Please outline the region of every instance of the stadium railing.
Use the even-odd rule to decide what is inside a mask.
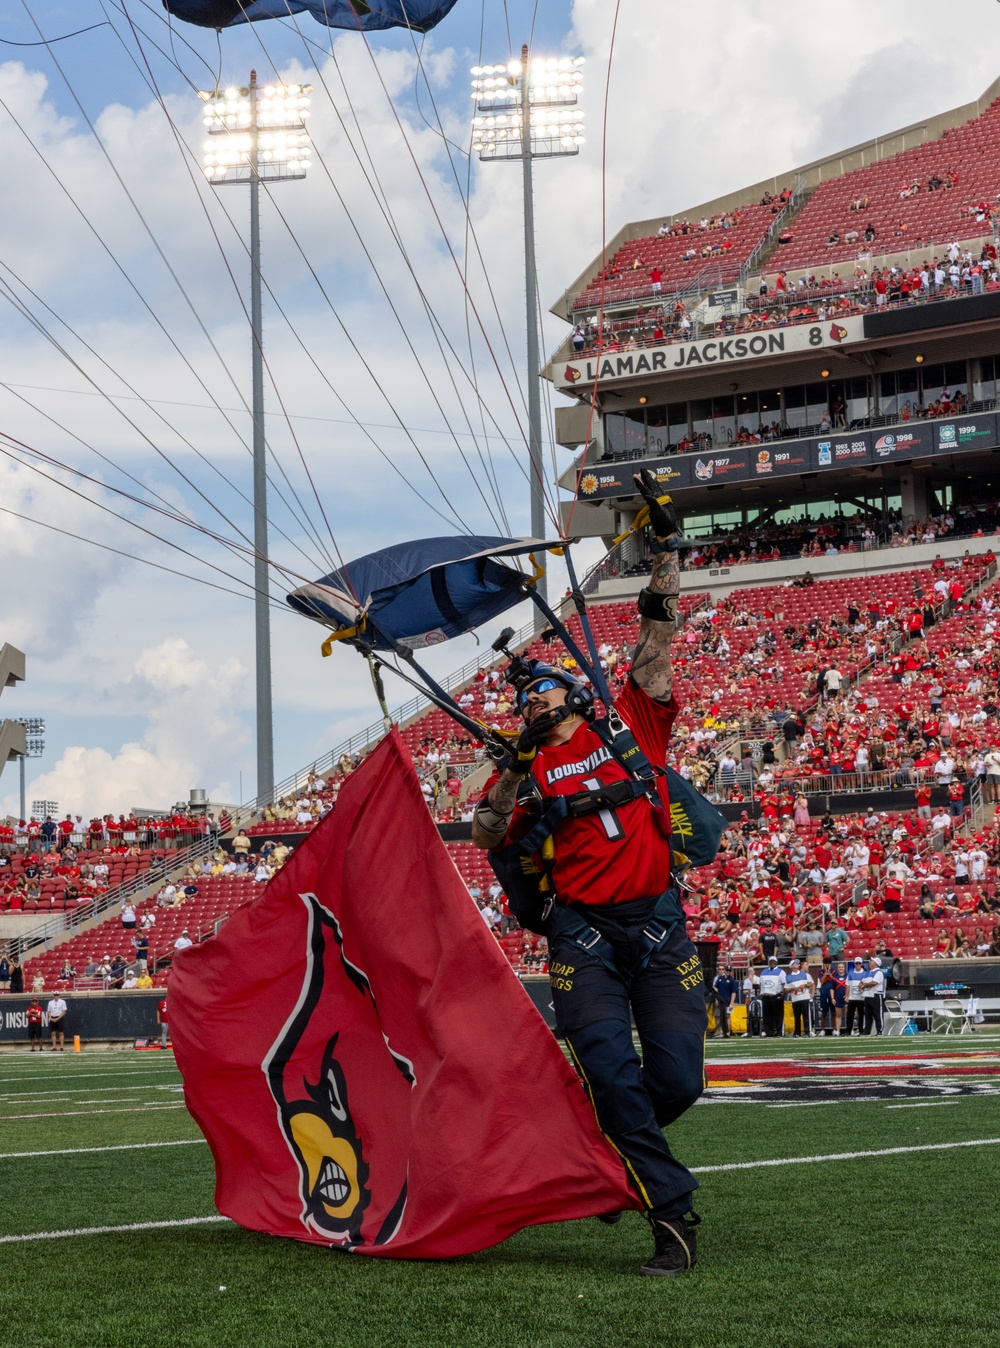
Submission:
[[[217,846],[218,834],[209,834],[185,848],[172,851],[168,856],[158,857],[134,878],[98,896],[73,910],[61,910],[12,940],[20,947],[22,961],[31,957],[31,951],[50,948],[54,938],[79,931],[99,918],[119,909],[126,899],[133,898],[140,900],[149,896],[150,890],[162,884],[169,873],[185,867],[209,854]]]

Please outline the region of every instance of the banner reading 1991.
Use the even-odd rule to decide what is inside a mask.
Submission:
[[[849,318],[698,341],[680,341],[665,345],[595,356],[581,360],[573,360],[554,370],[555,384],[567,389],[642,376],[647,377],[703,368],[718,364],[733,364],[780,355],[841,346],[864,339],[863,316]]]

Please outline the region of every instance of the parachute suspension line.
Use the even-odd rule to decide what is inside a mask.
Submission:
[[[466,155],[466,173],[463,197],[465,208],[463,251],[463,272],[462,276],[463,294],[463,308],[466,343],[471,377],[475,383],[477,379],[475,352],[473,342],[469,298],[469,234],[473,234],[470,208],[471,194],[472,158],[471,152]],[[480,401],[480,423],[483,441],[493,474],[493,488],[501,508],[505,530],[508,535],[512,532],[503,504],[488,436],[483,406]],[[484,38],[486,0],[482,0],[477,64],[481,66]],[[421,57],[423,47],[421,42]]]
[[[454,506],[449,499],[446,494],[446,493],[438,482],[437,478],[427,462],[426,459],[415,444],[410,434],[407,429],[404,425],[402,417],[396,411],[394,406],[388,398],[388,396],[375,378],[375,373],[373,373],[371,368],[361,355],[361,353],[354,344],[353,339],[348,331],[345,324],[341,320],[340,315],[338,315],[336,310],[334,310],[332,305],[330,305],[330,310],[331,308],[334,314],[337,319],[338,324],[340,324],[341,328],[352,345],[357,354],[358,358],[362,361],[373,381],[375,381],[376,385],[383,396],[387,405],[398,422],[400,427],[410,440],[414,445],[416,452],[425,466],[431,478],[434,482],[435,487],[437,487],[439,492],[441,492],[442,498],[454,517],[454,522],[456,522],[458,527],[467,532],[472,532],[467,524],[462,520],[460,515],[458,515],[456,510],[454,510]],[[317,282],[318,285],[319,283],[318,277],[306,256],[304,250],[303,252],[302,246],[296,238],[294,231],[292,231],[291,226],[287,224],[287,222],[282,215],[282,214],[278,208],[275,204],[274,199],[270,193],[268,193],[268,201],[271,201],[272,206],[274,206],[275,212],[278,213],[279,218],[282,218],[282,221],[288,232],[288,233],[298,249],[306,263],[306,266],[309,267],[310,273]],[[256,39],[260,47],[262,52],[263,50],[264,58],[271,62],[273,67],[275,64],[274,59],[271,58],[271,56],[260,37],[259,32],[256,31],[256,26],[252,26],[253,30],[253,35]],[[168,113],[166,107],[163,103],[162,97],[159,97],[159,93],[156,93],[156,97],[158,97],[164,113],[167,117],[168,120],[170,120],[170,113]],[[344,562],[340,556],[340,549],[337,549],[336,543],[336,539],[334,539],[334,548],[337,552],[338,558],[340,558],[341,568],[344,566]],[[403,323],[398,314],[396,314],[396,319],[399,323],[400,327],[406,335],[408,341],[408,334],[406,334],[406,329],[403,328]],[[183,139],[182,138],[177,130],[174,126],[171,120],[171,129],[173,129],[175,137],[179,140]],[[437,514],[450,526],[452,520],[447,520],[446,516],[441,514],[439,511],[435,511],[435,514]],[[355,224],[352,217],[352,224],[359,238],[360,236],[360,232]],[[326,173],[329,178],[333,183],[333,179],[326,167],[324,163],[322,168],[325,168]],[[292,431],[290,426],[290,432],[292,435],[292,439],[295,439],[296,447],[298,449],[298,441],[296,441],[294,431]],[[340,399],[341,405],[345,407],[345,410],[349,410],[344,400]],[[426,501],[425,497],[421,496],[419,492],[416,492],[416,495],[420,496],[420,499],[425,500],[425,504],[430,504]],[[275,387],[275,392],[276,390],[274,375],[271,378],[272,387]],[[356,418],[354,418],[354,423],[355,421],[360,428],[360,421]],[[407,477],[404,477],[401,471],[398,476],[402,477],[405,482]],[[327,303],[329,303],[329,298],[326,297],[324,292],[322,297],[327,299]],[[282,314],[285,319],[286,317],[286,322],[288,322],[287,315]],[[309,469],[306,468],[307,477],[309,475]],[[434,392],[433,387],[431,387],[429,382],[429,387],[431,388],[431,392]],[[318,150],[317,153],[318,158],[322,158],[318,154]],[[270,293],[270,287],[268,287],[268,293]],[[368,255],[370,261],[371,259],[371,255]],[[372,263],[373,268],[375,268],[375,264]],[[241,3],[241,8],[245,9]],[[336,185],[334,185],[334,190],[336,190]],[[301,449],[299,449],[299,454],[301,454]],[[303,461],[303,466],[305,466],[305,461]],[[434,507],[429,507],[433,510],[434,510]],[[268,373],[270,373],[270,369],[268,369]],[[329,527],[329,523],[327,523],[327,527]],[[245,242],[243,246],[245,249]],[[287,420],[287,413],[286,415],[286,422]],[[322,510],[322,503],[321,505],[321,512]],[[350,219],[350,217],[348,211],[348,215]],[[279,397],[279,403],[280,401],[280,395]],[[311,482],[311,476],[310,478],[310,484]],[[415,487],[413,491],[416,491]],[[384,454],[381,450],[379,451]],[[425,374],[425,379],[427,377]],[[128,21],[131,23],[131,20]],[[139,48],[142,50],[142,47]],[[232,272],[229,273],[232,275]],[[395,469],[395,465],[393,465]],[[137,44],[137,37],[136,42]],[[346,204],[345,209],[346,211]],[[377,269],[376,274],[377,276]],[[321,288],[322,291],[322,285]],[[291,329],[291,323],[290,326]]]
[[[441,349],[441,337],[467,379],[482,409],[482,396],[462,364],[417,276],[404,245],[402,234],[394,219],[336,56],[332,38],[329,51],[304,36],[293,17],[295,29],[302,41],[329,55],[337,72],[365,154],[366,166],[350,134],[322,71],[317,68],[316,78],[323,87],[339,125],[407,268],[424,309],[441,356],[445,373],[451,383],[470,434],[482,463],[482,456],[467,412],[456,387],[452,368]],[[320,149],[314,144],[314,153],[352,227],[353,231],[413,358],[495,526],[501,527],[483,491],[481,482],[471,468],[438,396],[435,384],[426,370],[407,327],[398,310],[362,231],[358,225]],[[297,237],[271,196],[268,196],[338,323],[441,493],[445,495],[425,459],[344,324]],[[265,58],[274,65],[274,60],[256,28],[254,34]],[[501,494],[491,480],[497,511],[503,512]],[[502,438],[499,425],[491,415],[491,419]],[[462,521],[461,527],[471,532],[469,526]]]
[[[0,439],[7,442],[8,448],[0,452],[40,473],[34,465],[24,463],[23,454],[36,459],[72,475],[104,491],[109,492],[166,519],[186,526],[210,540],[240,554],[249,560],[255,560],[257,555],[252,548],[244,548],[233,540],[226,539],[194,521],[167,508],[155,505],[120,488],[101,481],[0,430]],[[314,583],[304,576],[269,557],[266,561],[285,582]],[[144,529],[126,516],[118,516],[126,522],[181,551],[187,551],[165,537]],[[112,513],[113,511],[56,479],[50,479],[82,499]],[[215,567],[228,577],[252,588],[249,583]]]
[[[443,124],[430,80],[423,62],[423,37],[419,46],[410,30],[418,72],[422,77],[437,123],[439,133],[445,144],[450,169],[462,202],[466,235],[463,252],[464,266],[460,273],[468,304],[468,262],[469,258],[468,239],[471,235],[505,352],[513,373],[513,382],[518,391],[523,412],[527,416],[527,398],[516,360],[512,351],[485,257],[479,243],[478,235],[472,222],[470,213],[472,152],[460,151],[466,159],[466,180],[464,188],[451,153],[452,143],[445,134]],[[479,60],[482,61],[482,27],[481,23]]]
[[[0,37],[0,44],[22,48],[42,46],[48,47],[52,44],[95,30],[105,25],[105,20],[69,33],[46,39],[35,41],[16,41]]]
[[[63,357],[113,410],[201,497],[248,545],[252,541],[235,523],[194,485],[165,452],[160,450],[103,388],[91,376],[13,291],[7,282],[0,278],[0,291],[12,305]],[[197,455],[197,449],[165,416],[154,408],[120,373],[115,370],[63,319],[4,263],[0,265],[58,322],[173,433]],[[10,389],[14,396],[32,408],[139,487],[165,504],[170,504],[161,495],[137,478],[109,456],[98,450],[21,394]],[[279,528],[278,532],[300,552],[305,561],[314,566],[314,560]],[[250,500],[242,492],[238,492],[248,504]]]
[[[0,106],[11,120],[98,243],[159,330],[202,390],[212,407],[217,410],[238,441],[250,453],[250,447],[224,408],[220,405],[207,385],[154,310],[138,286],[129,275],[101,233],[88,217],[67,187],[5,101],[0,96]],[[230,374],[218,350],[209,338],[209,343],[219,359],[248,415],[249,411],[236,382]],[[229,480],[212,461],[196,449],[194,453],[229,486]],[[277,495],[287,507],[287,501],[277,487]],[[310,532],[296,519],[305,532]],[[326,550],[319,546],[320,555]],[[294,519],[294,512],[288,507]]]
[[[402,123],[400,116],[386,85],[366,34],[359,27],[371,64],[388,103],[394,119],[429,204],[450,257],[457,273],[461,277],[461,267],[417,158]],[[527,448],[528,441],[509,388],[475,302],[470,298],[471,305],[497,374],[501,381],[507,399]],[[549,515],[558,535],[560,532],[558,515],[542,474],[539,487]]]
[[[208,587],[239,598],[253,598],[252,594],[231,588],[192,574],[172,568],[136,554],[101,543],[94,539],[7,508],[0,506],[1,513],[38,527],[138,563]],[[287,606],[271,598],[270,603],[272,608],[279,612],[288,613]]]
[[[164,544],[253,592],[253,584],[196,555],[162,534],[146,528],[127,516],[120,514],[109,507],[67,484],[30,462],[9,446],[13,445],[31,456],[53,464],[54,466],[78,475],[97,486],[104,486],[69,466],[62,464],[40,451],[31,449],[4,432],[0,432],[0,453],[8,458],[76,496],[86,503],[120,520],[156,541]],[[169,518],[169,512],[153,506],[116,489],[104,487],[134,502]],[[211,537],[215,542],[226,542],[196,526],[192,526]],[[174,516],[178,522],[190,524],[187,520]],[[2,441],[8,442],[6,449]]]
[[[387,734],[391,731],[393,722],[388,708],[383,680],[381,676],[382,662],[376,659],[371,649],[366,649],[365,654],[377,700],[383,716],[383,723],[384,729]]]
[[[215,355],[249,416],[250,410],[245,401],[238,382],[226,363],[194,304],[111,158],[73,85],[54,53],[50,51],[49,55],[96,143],[99,150],[165,268],[174,283],[203,336]],[[151,307],[102,239],[102,245],[172,345],[212,402],[218,407],[216,400],[176,343],[156,316]],[[26,0],[20,1],[39,36],[44,36]],[[250,448],[226,414],[219,409],[227,423],[250,453]],[[229,272],[236,294],[240,291],[223,252],[223,262]],[[78,211],[98,238],[101,236],[78,206]],[[72,202],[72,196],[53,172],[62,189]],[[319,543],[320,554],[327,550]]]
[[[123,1],[122,9],[143,62],[152,92],[166,120],[179,151],[191,184],[195,188],[195,182],[188,159],[194,157],[175,124],[160,90],[134,24]],[[268,360],[261,350],[261,356],[288,430],[294,444],[341,567],[345,564],[298,439],[293,428]],[[224,251],[201,192],[196,189],[196,196],[231,281],[248,326],[252,327],[250,315]],[[303,514],[309,519],[308,512],[289,481],[286,472],[281,468],[282,474]],[[333,561],[324,545],[319,544],[318,534],[313,535],[333,568]],[[249,250],[240,232],[236,230],[237,236],[249,257]],[[271,446],[266,446],[273,460],[278,461]]]
[[[350,346],[381,395],[390,412],[396,420],[399,428],[410,443],[459,527],[468,533],[474,532],[462,518],[448,496],[429,462],[408,428],[386,389],[365,357],[333,302],[321,279],[303,250],[302,246],[283,213],[277,205],[272,194],[267,193],[268,200],[284,226],[302,259],[317,285],[324,300]],[[404,333],[408,345],[447,424],[447,418],[408,334]],[[457,447],[457,439],[449,424],[449,430]],[[464,451],[458,448],[464,462],[468,468]],[[484,496],[484,503],[492,516],[492,511]],[[404,325],[396,314],[401,330]],[[380,278],[379,285],[385,288]],[[479,485],[480,495],[483,489]]]
[[[603,331],[606,285],[607,255],[607,131],[610,88],[621,0],[616,0],[608,54],[608,60],[602,117],[601,200],[601,226],[602,232],[600,297],[597,318],[597,340],[601,342]],[[595,364],[595,373],[590,392],[590,410],[584,447],[581,457],[575,487],[566,522],[566,535],[570,533],[572,519],[579,496],[580,484],[586,468],[587,453],[592,439],[593,420],[597,406],[600,359]]]
[[[351,110],[361,143],[365,147],[366,157],[370,170],[365,165],[349,133],[339,109],[327,84],[322,70],[317,69],[316,78],[323,87],[336,117],[344,134],[346,142],[350,145],[360,170],[373,194],[374,199],[382,214],[412,278],[420,299],[432,323],[441,334],[458,367],[464,375],[479,403],[481,411],[485,406],[482,396],[479,392],[476,381],[465,368],[434,310],[433,306],[422,288],[402,242],[402,235],[392,216],[380,181],[365,140],[363,131],[337,60],[335,48],[331,39],[331,46],[329,51],[307,37],[302,32],[294,16],[290,16],[300,38],[307,47],[311,46],[329,56],[340,78],[345,97]],[[331,173],[318,147],[314,147],[317,159],[327,176],[335,193],[351,224],[360,245],[371,265],[373,273],[380,286],[393,313],[404,339],[409,344],[415,360],[422,373],[432,395],[436,399],[436,392],[432,381],[430,381],[413,347],[408,329],[400,317],[389,293],[382,281],[380,272],[365,240],[364,234],[358,226],[346,202],[341,195],[336,183],[335,177]],[[502,439],[519,471],[528,479],[528,475],[520,460],[514,453],[502,431],[495,417],[490,413],[489,418],[497,431],[498,437]],[[255,24],[253,34],[264,56],[273,66],[275,63]],[[498,509],[502,511],[502,496],[498,488],[494,484],[493,488]],[[310,265],[298,241],[286,223],[292,237],[308,266]],[[445,369],[454,386],[454,380],[451,370],[451,366],[445,361]],[[315,279],[328,304],[330,303],[318,278],[313,274]],[[466,424],[469,428],[470,436],[475,439],[467,413],[465,413]],[[481,486],[473,473],[473,478],[481,495],[482,491]],[[467,462],[460,448],[459,452],[468,468]],[[455,431],[449,426],[449,431],[455,438]],[[442,408],[442,414],[447,424],[447,417]],[[358,350],[359,358],[367,365]],[[417,451],[423,462],[423,456],[418,449]],[[355,418],[356,422],[360,428],[361,423]],[[339,317],[334,309],[335,315],[340,323]],[[459,527],[468,528],[464,523]],[[390,405],[390,409],[395,413],[395,409]],[[507,533],[511,531],[507,526]],[[346,406],[341,398],[342,405]],[[408,438],[412,439],[407,431]],[[351,340],[348,332],[348,340]],[[273,196],[270,200],[274,202]]]
[[[610,690],[604,675],[600,657],[587,611],[586,600],[578,581],[572,555],[572,548],[566,545],[563,554],[570,584],[570,596],[579,617],[582,631],[589,655],[595,684],[609,712],[612,706]]]

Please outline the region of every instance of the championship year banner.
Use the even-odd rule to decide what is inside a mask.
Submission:
[[[887,462],[934,454],[936,450],[935,439],[935,424],[931,421],[916,423],[908,423],[883,431],[877,430],[872,433],[872,454],[874,463]]]
[[[834,320],[688,342],[683,341],[639,350],[609,353],[567,362],[563,367],[554,367],[554,383],[564,389],[581,388],[634,378],[648,379],[660,375],[769,358],[784,354],[800,354],[864,340],[863,317],[856,316]]]
[[[652,474],[658,486],[665,491],[691,486],[691,456],[672,456],[667,458],[604,464],[598,463],[589,466],[583,473],[580,479],[578,498],[582,500],[601,500],[619,497],[630,497],[638,495],[632,476],[641,469],[648,469]]]
[[[997,445],[997,417],[992,414],[978,414],[974,416],[966,416],[936,425],[936,436],[937,452],[942,453],[962,449],[990,448]]]

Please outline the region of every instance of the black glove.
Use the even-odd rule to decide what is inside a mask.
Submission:
[[[539,745],[543,744],[554,727],[560,723],[564,716],[557,709],[538,716],[522,730],[516,743],[516,750],[512,761],[509,766],[511,771],[525,777],[530,773]]]
[[[664,540],[677,533],[678,527],[676,513],[668,497],[665,504],[661,504],[659,498],[661,493],[658,485],[648,469],[644,469],[639,473],[634,475],[634,481],[648,508],[648,523],[657,537]]]

